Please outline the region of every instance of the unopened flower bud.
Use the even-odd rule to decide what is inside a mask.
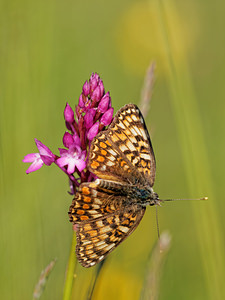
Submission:
[[[90,85],[88,81],[86,81],[83,86],[83,93],[85,96],[89,96],[88,95],[90,92]]]
[[[97,86],[91,95],[91,99],[98,102],[99,100],[100,102],[101,96],[101,90],[99,86]]]
[[[93,124],[93,116],[91,112],[89,111],[85,114],[84,119],[86,128],[89,129]]]
[[[99,126],[99,122],[96,122],[89,130],[87,136],[87,138],[91,141],[92,141],[94,137],[98,134]]]
[[[113,108],[108,109],[106,112],[105,112],[101,118],[100,123],[104,125],[104,126],[108,126],[112,121],[113,115]]]
[[[110,98],[109,93],[108,91],[102,98],[100,102],[99,101],[98,110],[99,111],[102,113],[105,113],[109,107]]]
[[[67,103],[65,108],[64,111],[64,115],[65,121],[71,124],[74,122],[74,113],[72,109],[68,103]]]
[[[65,132],[64,136],[63,137],[63,143],[66,148],[69,148],[74,142],[73,136],[68,132]]]

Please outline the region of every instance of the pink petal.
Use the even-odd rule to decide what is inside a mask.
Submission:
[[[50,149],[39,141],[40,140],[35,139],[35,142],[39,151],[41,155],[47,155],[53,157],[54,157],[54,156]]]
[[[27,154],[22,161],[26,163],[31,163],[37,159],[40,158],[40,154],[38,153],[30,153],[32,154]]]
[[[71,159],[68,165],[67,170],[68,174],[70,174],[74,173],[75,170],[76,160]]]
[[[26,171],[27,175],[28,174],[35,171],[39,169],[43,166],[43,161],[41,159],[37,159],[39,160],[34,161]]]
[[[86,166],[86,162],[85,161],[81,159],[77,159],[76,161],[76,165],[77,169],[81,172]]]
[[[57,164],[59,167],[63,167],[68,164],[68,157],[66,156],[64,156],[57,159]]]

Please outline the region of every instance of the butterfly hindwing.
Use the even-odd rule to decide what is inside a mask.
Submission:
[[[122,198],[119,196],[115,197],[115,194],[112,192],[104,192],[104,190],[99,187],[103,181],[98,179],[96,181],[88,183],[82,183],[79,188],[75,195],[75,197],[70,207],[69,215],[70,221],[76,224],[87,221],[95,219],[104,217],[106,214],[110,214],[121,209],[123,204]]]
[[[79,188],[71,205],[69,213],[70,221],[76,225],[77,241],[76,252],[79,262],[85,267],[89,267],[94,265],[103,259],[127,237],[135,230],[143,216],[146,208],[135,203],[126,206],[127,198],[122,195],[116,194],[115,190],[119,191],[120,185],[117,183],[111,183],[114,189],[114,193],[110,188],[110,182],[108,188],[103,188],[108,184],[103,180],[96,179],[96,181],[88,183],[83,183]]]
[[[113,213],[107,214],[102,217],[95,220],[84,222],[83,224],[79,224],[77,230],[77,241],[76,252],[79,262],[85,267],[89,267],[94,265],[102,260],[125,239],[133,232],[138,225],[144,214],[146,208],[141,208],[133,207],[132,209],[120,211],[114,211]]]

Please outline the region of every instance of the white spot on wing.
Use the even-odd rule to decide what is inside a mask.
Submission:
[[[109,156],[108,159],[112,161],[115,161],[116,158],[113,156]]]
[[[99,205],[95,204],[93,204],[92,207],[94,209],[99,209]]]
[[[107,149],[108,152],[114,156],[117,156],[117,153],[112,149]]]
[[[95,198],[97,195],[97,191],[96,190],[92,190],[92,194]]]
[[[120,150],[123,152],[126,150],[128,150],[127,146],[125,145],[119,145]]]
[[[90,210],[89,213],[92,214],[97,214],[97,211],[95,210]]]
[[[136,116],[137,115],[132,114],[132,116],[131,116],[134,121],[137,121],[138,120]]]
[[[132,120],[130,117],[131,116],[127,116],[126,118],[131,124]]]
[[[125,233],[127,233],[129,230],[129,228],[124,226],[119,226],[119,230]]]
[[[136,149],[134,145],[130,142],[130,141],[129,139],[126,143],[127,147],[132,151],[136,151]]]
[[[132,143],[136,143],[137,141],[135,137],[133,136],[129,136],[129,140],[130,139]]]
[[[100,229],[101,234],[108,232],[110,232],[112,230],[110,226],[105,226]]]
[[[109,245],[104,249],[107,251],[108,251],[114,247],[115,245],[115,243],[113,243]]]
[[[143,136],[146,141],[147,139],[147,137],[145,132],[143,128],[140,128],[140,130],[142,134],[142,136]]]
[[[102,201],[97,198],[94,200],[95,205],[96,204],[97,204],[101,205],[102,203]],[[96,194],[98,193],[96,192],[95,190]]]
[[[125,129],[126,128],[122,122],[121,121],[118,125],[120,128]]]
[[[144,153],[140,153],[140,157],[146,160],[150,160],[150,158],[149,154]]]
[[[101,168],[102,171],[105,171],[106,170],[106,166],[104,164]]]
[[[132,127],[130,128],[129,129],[134,136],[137,136],[138,134],[136,130]]]
[[[129,127],[130,125],[130,124],[126,119],[122,122],[126,125],[125,126]]]
[[[135,164],[140,160],[136,157],[135,158],[132,163]]]

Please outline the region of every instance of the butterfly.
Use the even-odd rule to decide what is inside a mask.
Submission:
[[[89,170],[99,178],[94,181],[81,184],[70,207],[69,214],[70,220],[76,227],[77,240],[76,251],[78,259],[82,266],[87,267],[93,266],[101,261],[123,241],[136,229],[142,218],[148,205],[158,205],[160,201],[158,196],[153,190],[156,168],[155,158],[149,134],[143,117],[138,107],[133,104],[128,104],[121,108],[116,114],[113,121],[107,130],[100,132],[93,140],[90,149],[88,167]]]

